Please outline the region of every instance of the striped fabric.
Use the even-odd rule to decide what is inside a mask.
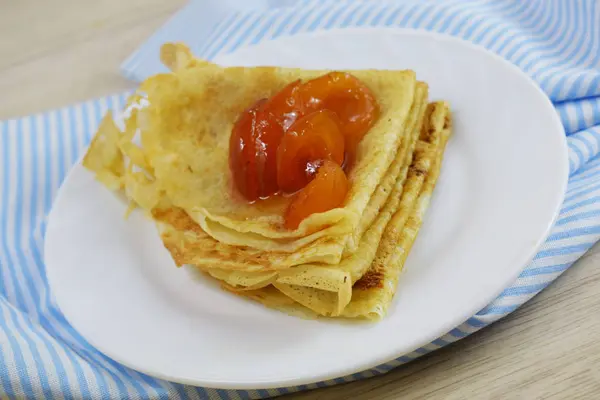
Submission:
[[[90,346],[64,319],[53,300],[46,281],[42,254],[46,217],[58,188],[72,164],[79,158],[106,109],[119,109],[127,94],[106,97],[46,113],[0,122],[0,398],[91,398],[257,399],[365,378],[380,374],[464,337],[507,315],[542,290],[584,254],[600,237],[600,2],[594,0],[412,1],[305,1],[294,7],[268,8],[269,2],[263,2],[259,11],[239,11],[223,8],[224,1],[210,2],[192,2],[160,30],[123,65],[126,76],[140,79],[159,70],[154,61],[159,43],[164,39],[186,41],[200,54],[207,57],[272,38],[320,29],[353,26],[396,26],[426,29],[445,33],[478,43],[510,60],[532,76],[555,103],[568,135],[571,176],[565,201],[555,227],[535,258],[523,271],[518,279],[493,302],[461,325],[425,347],[369,371],[326,382],[274,390],[230,391],[190,387],[151,378],[115,363]],[[201,13],[215,16],[210,35],[196,23]],[[211,6],[217,7],[219,12],[211,13]]]

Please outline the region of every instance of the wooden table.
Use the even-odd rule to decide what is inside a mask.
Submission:
[[[597,246],[550,287],[509,317],[459,342],[382,376],[359,382],[288,396],[292,399],[447,399],[548,399],[600,398],[600,251]],[[0,0],[0,119],[24,115],[131,88],[135,85],[119,75],[118,65],[185,1],[149,0],[62,0],[30,1]]]

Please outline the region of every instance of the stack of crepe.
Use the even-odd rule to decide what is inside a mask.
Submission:
[[[282,195],[248,204],[235,190],[228,164],[229,139],[233,124],[240,113],[258,99],[271,96],[296,79],[305,81],[329,72],[324,71],[269,67],[222,67],[194,57],[184,45],[165,44],[160,58],[173,72],[149,77],[129,100],[123,126],[117,127],[111,115],[106,115],[83,162],[107,188],[125,193],[131,209],[142,208],[156,223],[163,243],[177,265],[189,265],[220,281],[226,291],[291,314],[307,318],[332,317],[379,319],[385,315],[395,293],[400,272],[419,230],[440,171],[444,150],[451,128],[449,107],[444,101],[428,102],[428,84],[417,80],[414,71],[366,70],[350,71],[372,90],[380,106],[380,117],[358,145],[353,167],[348,173],[350,188],[344,204],[338,208],[307,217],[296,230],[285,229],[283,216],[291,198]]]

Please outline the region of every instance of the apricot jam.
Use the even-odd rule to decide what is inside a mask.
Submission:
[[[269,99],[261,99],[241,114],[234,125],[230,139],[229,162],[236,188],[249,202],[281,193],[294,194],[285,216],[285,226],[290,229],[296,229],[302,220],[313,213],[324,212],[340,206],[344,201],[348,191],[348,181],[342,166],[345,160],[352,157],[359,142],[379,117],[379,108],[372,91],[358,79],[349,73],[332,72],[303,83],[299,80],[292,82]]]

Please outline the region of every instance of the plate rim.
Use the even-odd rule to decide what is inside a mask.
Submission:
[[[222,58],[231,56],[242,51],[249,51],[268,42],[293,40],[298,37],[312,37],[380,32],[384,34],[394,34],[412,36],[424,36],[435,40],[455,42],[491,57],[527,80],[541,95],[552,114],[554,124],[558,127],[562,137],[555,151],[563,153],[556,162],[561,163],[560,172],[563,176],[556,179],[561,181],[561,195],[557,197],[552,217],[545,226],[542,234],[535,243],[530,246],[526,256],[519,257],[521,266],[503,283],[502,288],[481,298],[479,302],[471,307],[465,317],[461,316],[461,322],[450,327],[441,324],[438,329],[428,335],[423,335],[421,342],[407,351],[393,349],[384,357],[363,357],[350,366],[306,377],[281,379],[247,382],[233,382],[225,378],[219,381],[207,381],[170,375],[159,371],[149,370],[129,363],[107,349],[97,345],[94,340],[84,336],[85,340],[107,357],[129,368],[157,378],[173,382],[209,388],[240,390],[270,389],[302,385],[329,380],[366,371],[396,359],[430,343],[468,319],[495,299],[504,289],[512,284],[537,253],[552,229],[558,216],[565,197],[569,176],[568,142],[563,125],[552,103],[547,95],[533,79],[518,67],[506,59],[481,45],[451,35],[419,29],[386,27],[353,27],[351,28],[337,28],[307,32],[274,38],[251,45],[240,47],[229,53],[218,54],[215,58],[217,65]],[[82,168],[83,154],[78,162],[71,167],[53,201],[53,205],[48,216],[48,221],[44,243],[44,262],[49,287],[58,307],[62,311],[61,302],[53,291],[53,274],[49,273],[47,255],[51,253],[50,248],[53,224],[53,214],[56,205],[62,198],[65,192],[65,188],[74,175],[76,169]],[[62,314],[73,328],[80,332],[68,315]]]

